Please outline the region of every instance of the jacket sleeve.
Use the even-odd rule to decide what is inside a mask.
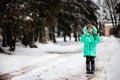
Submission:
[[[84,43],[85,41],[85,35],[83,33],[80,39],[80,41]]]
[[[95,42],[96,44],[100,42],[101,40],[99,35],[97,33],[95,36],[96,41],[95,39]]]
[[[84,43],[91,42],[90,36],[89,38],[87,35],[83,34],[80,39],[80,41]]]
[[[93,26],[93,33],[97,33],[97,30],[95,26]]]

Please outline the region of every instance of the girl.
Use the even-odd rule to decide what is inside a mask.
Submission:
[[[83,31],[84,33],[81,38],[80,40],[82,40],[80,41],[84,43],[84,57],[86,57],[86,73],[89,74],[94,74],[95,70],[95,64],[96,50],[96,44],[100,42],[100,38],[98,34],[97,33],[97,29],[95,28],[96,27],[90,24],[88,24],[88,25],[84,27]]]

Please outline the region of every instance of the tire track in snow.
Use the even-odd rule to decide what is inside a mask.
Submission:
[[[14,76],[15,77],[22,75],[23,75],[30,72],[31,71],[40,67],[43,66],[50,64],[52,61],[56,60],[56,62],[59,58],[60,59],[71,56],[73,53],[78,53],[76,52],[72,52],[69,54],[66,52],[60,52],[62,53],[57,52],[59,53],[55,52],[51,53],[50,51],[51,54],[60,54],[58,56],[51,59],[48,59],[44,61],[42,61],[36,64],[29,66],[27,66],[19,70],[14,71],[14,72],[2,74],[0,76],[1,77],[0,80],[2,79],[5,80],[3,79],[7,80],[11,80]],[[81,50],[80,52],[82,52]],[[66,53],[67,53],[67,54],[66,55]],[[53,67],[54,67],[54,66],[53,65]]]

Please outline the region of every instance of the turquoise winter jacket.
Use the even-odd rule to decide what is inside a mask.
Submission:
[[[92,34],[89,34],[87,29],[86,26],[85,26],[83,30],[83,32],[86,34],[82,34],[80,41],[84,43],[84,57],[88,56],[92,56],[96,57],[96,47],[97,43],[101,42],[100,41],[100,37],[97,33],[97,29],[93,26],[93,30]]]

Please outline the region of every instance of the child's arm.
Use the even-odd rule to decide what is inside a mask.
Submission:
[[[80,37],[80,41],[84,43],[89,42],[91,41],[88,35],[82,34],[81,39]]]
[[[95,34],[95,42],[96,44],[100,42],[101,40],[99,35],[97,34]]]
[[[84,43],[85,41],[85,35],[83,33],[80,39],[80,41]]]

